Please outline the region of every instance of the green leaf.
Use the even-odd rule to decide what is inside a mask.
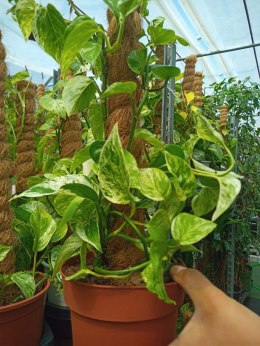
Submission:
[[[180,73],[180,69],[176,67],[172,66],[161,66],[153,65],[150,67],[153,75],[157,78],[163,80],[169,80],[169,79],[177,77]]]
[[[21,224],[15,229],[18,240],[18,245],[15,252],[16,254],[16,260],[15,267],[17,271],[21,271],[30,270],[31,268],[32,259],[33,255],[33,245],[34,237],[33,233],[29,224],[29,217],[28,220],[25,224]]]
[[[190,160],[192,158],[192,154],[195,146],[197,143],[199,139],[199,137],[194,135],[190,135],[190,139],[183,144],[182,147],[183,150],[185,155],[186,160]]]
[[[139,171],[135,157],[129,152],[126,149],[124,152],[125,160],[127,165],[127,169],[129,173],[130,183],[130,187],[140,189],[140,171]]]
[[[239,193],[241,188],[241,182],[233,172],[230,172],[230,173],[224,176],[217,177],[217,179],[219,183],[219,196],[217,206],[215,211],[212,217],[213,222],[228,209],[232,204]]]
[[[152,20],[152,25],[156,27],[163,27],[164,21],[165,23],[165,18],[160,16]]]
[[[146,129],[142,128],[137,128],[135,131],[135,138],[140,139],[142,139],[148,143],[159,149],[164,149],[165,145],[162,141],[155,137],[155,135]]]
[[[191,245],[199,241],[205,237],[215,229],[216,225],[214,222],[200,218],[196,216],[186,213],[179,213],[173,220],[171,227],[171,231],[173,239],[177,241],[181,245]]]
[[[19,205],[20,206],[16,208],[16,211],[21,218],[23,220],[27,222],[29,221],[30,217],[30,215],[34,213],[35,212],[37,207],[39,207],[45,209],[47,212],[47,210],[46,206],[42,203],[38,201],[30,201],[30,202]]]
[[[192,202],[192,209],[195,215],[200,216],[206,215],[207,214],[216,207],[218,201],[219,193],[218,189],[212,189],[208,187],[203,187],[198,194],[193,197]]]
[[[192,161],[194,165],[194,166],[196,169],[201,171],[214,173],[216,171],[214,170],[208,166],[203,164],[204,163],[199,162],[194,159],[192,159]]]
[[[101,96],[101,98],[105,98],[116,94],[127,94],[131,95],[135,92],[137,85],[135,82],[128,81],[130,82],[116,82],[110,85]]]
[[[79,197],[81,197],[85,199],[87,199],[96,203],[98,202],[98,196],[95,190],[90,187],[83,184],[77,183],[70,183],[72,184],[67,184],[63,186],[64,191],[65,190],[69,190],[72,193]]]
[[[218,160],[222,161],[223,157],[223,152],[219,145],[215,144],[211,144],[213,145],[210,145],[208,149],[214,153]]]
[[[153,215],[148,224],[146,224],[147,229],[150,236],[151,236],[152,240],[166,240],[168,237],[171,224],[168,212],[166,210],[162,209],[158,209],[154,215]]]
[[[167,164],[168,169],[172,174],[178,181],[180,187],[187,197],[192,196],[196,191],[197,186],[197,182],[192,170],[185,160],[184,160],[177,156],[169,154],[169,153],[165,151],[166,164]]]
[[[223,138],[220,133],[215,130],[214,129],[207,119],[201,115],[198,115],[197,120],[197,133],[199,137],[210,142],[211,142],[225,146],[225,144]]]
[[[67,233],[68,227],[66,223],[64,223],[62,219],[57,220],[59,221],[56,220],[56,229],[50,241],[52,243],[57,242],[61,240],[65,237],[66,233]]]
[[[137,74],[143,74],[145,70],[146,66],[147,54],[147,48],[145,48],[138,50],[134,50],[129,53],[127,60],[128,66],[129,66],[131,70]]]
[[[27,40],[31,33],[32,29],[33,22],[36,6],[36,4],[34,0],[19,0],[17,3],[16,8],[16,12],[15,12],[17,20],[22,32],[25,39]]]
[[[181,45],[185,46],[189,46],[190,45],[188,41],[187,41],[183,38],[179,36],[175,35],[177,36],[175,36],[177,40]]]
[[[13,85],[17,84],[17,82],[21,81],[29,77],[29,75],[28,71],[22,71],[18,72],[12,76],[11,77],[11,84]]]
[[[184,95],[186,100],[187,105],[190,105],[191,103],[195,98],[195,93],[191,91],[190,92],[184,91]]]
[[[31,214],[30,219],[30,223],[34,232],[34,239],[33,250],[34,252],[38,252],[44,250],[49,243],[56,229],[56,224],[54,220],[50,214],[45,210],[41,208],[38,206],[33,214]]]
[[[55,177],[51,179],[48,179],[41,183],[34,186],[15,197],[15,198],[26,197],[40,197],[57,193],[61,188],[63,186],[67,184],[74,183],[79,183],[88,186],[92,187],[91,186],[90,180],[86,177],[82,175],[76,175],[71,175],[61,176]]]
[[[92,37],[94,33],[101,31],[101,30],[98,26],[95,21],[87,19],[82,21],[77,21],[76,25],[72,22],[67,28],[65,32],[65,40],[61,58],[61,66],[62,76],[65,77],[68,70],[73,61],[81,50],[88,45],[88,40]]]
[[[25,298],[29,298],[35,295],[36,287],[35,281],[32,275],[28,273],[24,272],[17,272],[11,275],[11,280],[19,287],[23,294]]]
[[[148,34],[149,34],[154,45],[163,45],[170,44],[176,41],[176,38],[175,33],[173,30],[167,29],[162,28],[158,26],[149,26],[148,29]]]
[[[74,255],[79,249],[82,246],[83,242],[76,234],[72,235],[66,239],[61,249],[53,270],[53,276],[51,277],[55,277],[60,270],[61,267],[64,263],[66,261]]]
[[[143,2],[143,0],[119,0],[118,3],[118,7],[120,14],[124,15],[122,16],[125,17],[126,17],[139,7]]]
[[[62,97],[66,111],[69,116],[76,113],[80,112],[84,110],[88,107],[94,96],[96,91],[96,87],[92,79],[88,78],[84,76],[75,76],[66,82],[65,86],[62,93]]]
[[[171,191],[171,184],[169,179],[165,173],[161,170],[157,168],[143,168],[145,169],[140,169],[140,190],[143,195],[155,201],[160,201],[164,200]]]
[[[75,214],[71,222],[71,226],[73,230],[83,241],[88,243],[102,253],[102,251],[100,240],[99,223],[98,216],[95,205],[92,202],[85,200]]]
[[[129,176],[122,146],[120,140],[118,132],[118,125],[116,124],[112,130],[110,135],[105,144],[102,150],[99,161],[99,168],[98,177],[100,185],[102,191],[104,196],[110,201],[114,203],[121,204],[127,204],[133,199],[130,192],[130,180]]]
[[[75,153],[71,167],[71,171],[73,171],[77,168],[83,164],[83,162],[87,161],[90,157],[90,152],[89,154],[91,143],[89,143],[84,147]]]
[[[171,223],[173,219],[173,218],[182,211],[185,206],[186,197],[182,199],[182,198],[179,197],[175,190],[175,187],[172,183],[172,192],[169,194],[165,200],[165,209],[167,210]]]
[[[57,260],[57,259],[59,256],[62,246],[63,245],[58,245],[54,246],[51,250],[50,257],[51,270],[53,271],[53,269]]]
[[[61,54],[63,48],[64,40],[64,35],[66,27],[65,21],[60,13],[52,4],[48,4],[46,8],[40,5],[37,6],[36,12],[33,25],[33,34],[35,39],[40,46],[58,62],[60,62]]]
[[[0,262],[4,260],[12,248],[12,246],[9,246],[0,244]]]
[[[55,99],[50,95],[47,94],[47,95],[42,96],[39,101],[40,105],[47,111],[59,116],[64,117],[66,116],[66,111],[65,109],[63,100],[59,99]]]
[[[111,9],[114,14],[117,21],[118,23],[119,19],[119,15],[118,0],[103,0],[106,5],[107,3],[107,6]]]
[[[61,89],[64,88],[65,85],[65,81],[63,80],[59,80],[53,87],[53,92],[57,92],[56,91]]]
[[[58,195],[57,195],[53,201],[53,204],[56,210],[60,216],[63,216],[68,206],[75,197],[76,197],[75,194],[65,190],[61,190]]]
[[[64,212],[63,217],[59,223],[57,224],[57,228],[56,232],[57,234],[61,234],[67,224],[73,217],[76,212],[77,211],[84,200],[84,198],[80,197],[74,197],[67,206],[67,207]],[[52,241],[54,241],[53,238]]]
[[[175,304],[175,302],[168,297],[165,287],[164,282],[164,278],[163,276],[164,272],[162,262],[163,257],[167,255],[168,251],[168,241],[154,241],[151,246],[150,251],[150,262],[146,268],[142,271],[141,275],[146,285],[147,289],[151,292],[156,294],[158,298],[169,304]]]
[[[88,118],[92,131],[93,135],[96,140],[104,140],[105,136],[104,123],[104,119],[103,108],[102,104],[98,103],[93,103],[93,102],[89,104]]]
[[[180,247],[180,251],[183,252],[198,252],[202,253],[202,251],[201,251],[194,246],[192,245],[181,245]]]
[[[102,149],[105,143],[105,141],[93,141],[90,147],[90,156],[94,162],[98,163]]]
[[[93,66],[98,58],[102,50],[102,37],[99,33],[97,41],[88,41],[84,48],[82,49],[81,49],[80,53],[81,57]]]
[[[171,154],[179,157],[183,159],[185,159],[185,155],[184,152],[180,146],[176,144],[166,144],[165,146],[165,150],[169,152]]]

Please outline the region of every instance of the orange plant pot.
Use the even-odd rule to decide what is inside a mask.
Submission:
[[[83,346],[87,345],[96,346],[131,346],[135,345],[150,346],[167,346],[176,336],[176,326],[178,310],[183,301],[183,291],[179,285],[173,282],[166,285],[166,290],[170,297],[176,301],[176,305],[167,304],[160,300],[143,286],[120,287],[89,284],[79,281],[65,281],[63,275],[63,280],[65,300],[71,311],[73,346]]]
[[[47,280],[43,289],[33,297],[24,300],[17,303],[2,307],[0,307],[0,335],[1,345],[10,346],[38,346],[42,335],[44,308],[47,291],[50,285],[50,281]]]

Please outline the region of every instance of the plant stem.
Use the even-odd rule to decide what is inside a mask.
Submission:
[[[68,0],[68,2],[71,7],[74,11],[77,16],[86,15],[86,13],[81,10],[77,5],[75,5],[73,0]]]
[[[32,276],[35,277],[36,266],[37,258],[37,252],[34,252],[33,261]]]
[[[87,249],[87,243],[85,242],[84,241],[80,249],[80,265],[81,269],[85,268],[86,267],[86,263]]]
[[[127,269],[117,270],[113,271],[105,269],[96,266],[94,267],[95,271],[99,274],[108,275],[114,274],[112,275],[129,275],[146,267],[150,262],[151,261],[147,261],[133,267],[131,267]]]
[[[113,211],[113,214],[123,217],[126,221],[136,233],[141,241],[143,245],[146,258],[149,258],[149,254],[148,249],[146,242],[146,240],[142,233],[140,231],[136,226],[132,220],[126,215],[122,213],[117,211]]]
[[[118,35],[116,41],[111,48],[110,41],[109,42],[110,48],[106,51],[111,54],[112,53],[116,52],[120,45],[122,40],[125,26],[125,18],[124,18],[120,21],[119,26],[119,30]]]

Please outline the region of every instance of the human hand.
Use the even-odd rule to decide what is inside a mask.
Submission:
[[[194,269],[189,269],[179,266],[173,266],[170,271],[171,277],[185,290],[192,300],[195,307],[195,311],[191,319],[177,338],[168,346],[260,346],[260,318],[254,313],[242,305],[227,296],[220,290],[210,283],[210,281],[198,271]]]

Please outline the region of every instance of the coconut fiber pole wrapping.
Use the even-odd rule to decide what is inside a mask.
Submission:
[[[73,157],[76,151],[82,148],[83,143],[82,142],[82,125],[81,121],[80,116],[79,114],[74,114],[76,115],[67,116],[61,127],[62,132],[61,133],[61,156],[62,158],[66,158]],[[73,76],[71,71],[70,70],[67,74],[66,79],[69,79]]]
[[[198,106],[198,107],[202,107],[203,103],[202,102],[202,98],[203,94],[202,89],[202,73],[200,72],[196,72],[195,75],[194,81],[194,85],[193,87],[195,96],[194,100],[194,104]]]
[[[14,232],[12,230],[12,214],[11,207],[9,201],[11,197],[11,182],[10,178],[13,173],[13,166],[12,162],[8,158],[8,152],[9,150],[7,140],[7,130],[5,117],[4,98],[4,85],[6,77],[6,73],[7,69],[4,61],[5,57],[5,49],[1,41],[2,36],[0,30],[0,245],[16,245],[16,240]],[[11,250],[3,261],[0,261],[0,273],[10,273],[14,271],[15,263],[15,255],[13,250]]]
[[[184,77],[183,81],[182,86],[183,91],[189,92],[193,92],[194,90],[195,71],[195,66],[197,59],[195,55],[189,55],[185,60],[185,64]]]
[[[129,53],[133,50],[142,48],[137,38],[141,32],[141,19],[139,13],[136,11],[127,17],[125,25],[123,37],[119,48],[116,52],[107,56],[107,79],[110,86],[113,82],[134,81],[138,85],[137,90],[134,95],[135,104],[137,105],[140,99],[141,91],[136,74],[128,67],[127,60]],[[125,94],[119,94],[109,98],[108,103],[108,117],[105,124],[107,137],[116,123],[118,123],[120,139],[124,148],[126,148],[130,132],[133,119],[132,111],[129,96]],[[119,238],[113,238],[108,243],[105,255],[109,268],[114,270],[127,268],[135,265],[139,263],[143,260],[144,255],[142,251],[129,242]],[[113,44],[117,35],[115,31],[116,26],[116,22],[115,18],[109,9],[107,15],[109,25],[108,34]],[[138,142],[133,140],[131,150],[140,166],[142,158],[143,150],[142,142]],[[110,230],[112,231],[118,228],[124,222],[120,217],[110,218]],[[117,280],[116,284],[122,285],[133,284],[140,279],[133,276],[125,280]],[[123,206],[113,205],[113,208],[122,212],[128,215],[130,211],[128,206]],[[122,233],[136,238],[136,233],[130,227],[126,226]],[[144,221],[144,215],[143,210],[138,210],[133,218],[139,221]]]
[[[220,127],[222,132],[227,130],[227,124],[228,110],[228,106],[225,104],[224,104],[220,106]]]
[[[44,84],[38,84],[37,89],[37,93],[36,93],[38,104],[37,102],[38,110],[40,110],[42,109],[42,107],[39,102],[42,97],[43,97],[45,92],[45,88]],[[37,120],[37,125],[36,123],[37,128],[44,124],[45,120],[45,116],[43,112],[42,112]],[[42,136],[44,135],[44,131],[41,131],[40,135]]]
[[[17,83],[17,89],[24,104],[24,106],[17,94],[16,102],[17,114],[16,133],[17,137],[16,158],[16,164],[15,173],[17,180],[17,185],[16,189],[18,193],[27,189],[27,178],[35,174],[35,162],[34,139],[34,131],[35,127],[34,123],[35,103],[35,94],[36,92],[34,84],[28,81],[21,81]]]

